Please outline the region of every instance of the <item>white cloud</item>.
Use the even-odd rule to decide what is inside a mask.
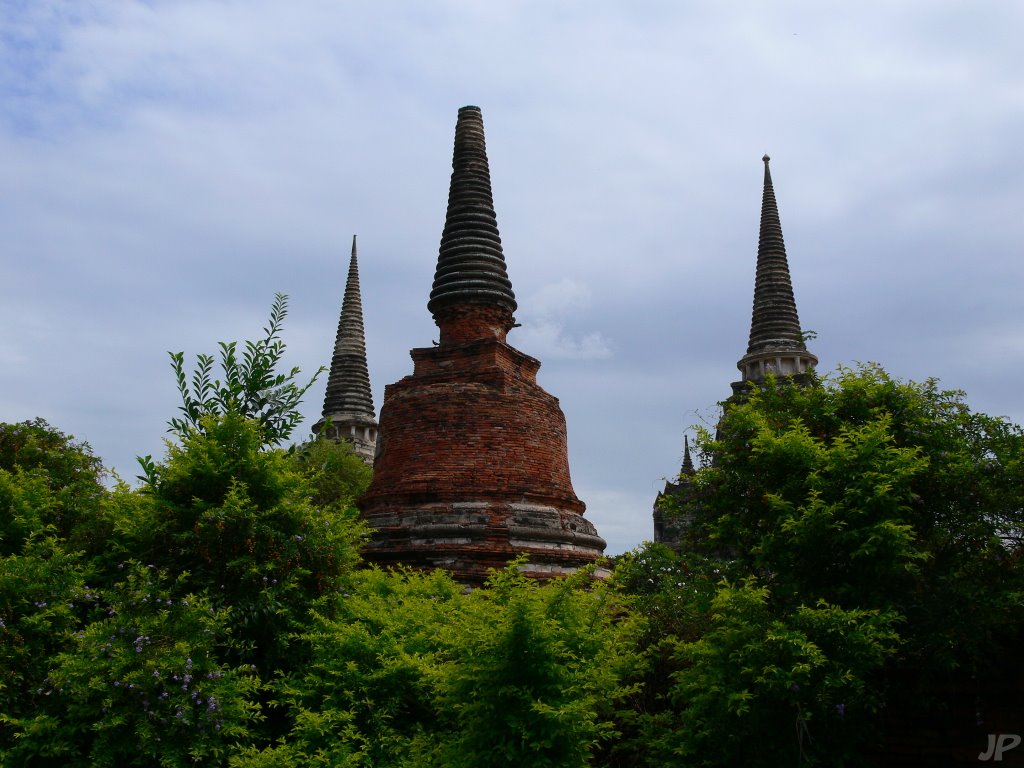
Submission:
[[[520,307],[517,316],[522,325],[510,339],[513,344],[541,360],[597,360],[610,358],[613,353],[613,344],[605,335],[598,331],[574,331],[580,317],[586,317],[592,304],[591,293],[586,284],[567,278],[563,278],[556,282],[543,285],[536,291],[519,301]]]
[[[661,477],[674,468],[688,417],[726,395],[749,328],[761,187],[761,154],[769,151],[801,320],[820,334],[812,349],[824,362],[877,359],[902,376],[949,375],[948,386],[983,390],[985,410],[1019,414],[1023,217],[1024,62],[1017,48],[1024,6],[872,3],[816,9],[805,3],[470,3],[454,0],[416,6],[297,0],[67,3],[0,3],[0,200],[0,238],[6,252],[0,283],[0,379],[7,419],[42,415],[93,443],[100,456],[132,477],[136,453],[159,453],[164,423],[177,406],[165,350],[206,351],[223,340],[257,336],[275,290],[292,296],[291,361],[310,373],[329,357],[343,288],[346,245],[357,232],[374,393],[410,372],[409,348],[428,346],[435,331],[425,308],[443,224],[456,109],[472,102],[483,108],[498,222],[520,308],[511,343],[542,360],[544,387],[559,397],[569,420],[573,471],[604,535],[624,548],[649,536],[649,508]],[[311,392],[307,415],[321,406]]]

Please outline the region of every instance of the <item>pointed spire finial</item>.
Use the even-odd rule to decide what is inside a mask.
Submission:
[[[690,452],[688,441],[688,435],[684,435],[684,454],[681,474],[693,474],[695,471]]]
[[[348,437],[355,444],[357,452],[371,462],[373,457],[373,444],[376,438],[376,424],[368,371],[358,269],[357,244],[356,235],[353,235],[350,261],[333,354],[329,371],[322,418],[312,429],[317,434],[329,419],[332,425],[330,437]]]
[[[792,288],[787,256],[769,166],[769,157],[766,153],[763,158],[765,165],[765,174],[757,258],[757,267],[750,338],[747,350],[748,354],[771,348],[805,349]]]
[[[439,326],[443,326],[442,316],[449,316],[454,308],[470,305],[491,308],[509,316],[498,325],[506,325],[505,332],[512,326],[511,314],[518,307],[507,272],[494,210],[481,111],[474,105],[459,109],[455,135],[451,180],[445,226],[442,234],[436,270],[428,307]]]
[[[807,351],[801,329],[792,287],[788,262],[769,164],[770,158],[766,153],[762,159],[765,165],[763,194],[758,245],[756,275],[750,335],[746,355],[737,364],[746,381],[760,381],[768,371],[783,375],[801,374],[818,363],[817,358]]]

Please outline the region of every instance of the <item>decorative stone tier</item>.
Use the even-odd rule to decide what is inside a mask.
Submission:
[[[736,365],[741,373],[741,380],[732,384],[733,391],[737,393],[748,390],[751,382],[762,382],[770,373],[780,378],[789,377],[802,382],[810,370],[817,367],[818,358],[806,350],[795,350],[783,343],[776,349],[769,348],[763,352],[745,355]]]
[[[557,400],[535,383],[540,362],[493,336],[463,343],[411,351],[415,373],[386,388],[381,415],[373,483],[357,503],[363,517],[376,531],[364,554],[370,562],[450,569],[457,579],[473,584],[483,583],[489,568],[499,568],[520,554],[527,554],[526,573],[542,578],[569,572],[600,557],[606,544],[583,514],[585,506],[573,492],[568,466],[566,424]]]
[[[319,419],[312,427],[312,434],[319,436],[322,432],[324,437],[337,441],[345,440],[352,444],[354,452],[367,463],[372,466],[374,459],[378,426],[376,420],[361,414],[351,413],[334,414],[330,419],[324,418]]]
[[[503,568],[510,560],[522,554],[528,556],[521,570],[529,576],[543,578],[568,574],[600,557],[606,544],[590,522],[577,514],[538,504],[482,501],[383,505],[364,512],[364,518],[378,530],[372,542],[364,551],[364,557],[379,565],[411,565],[424,569],[441,568],[451,571],[455,579],[466,584],[480,585],[485,581],[490,570]]]

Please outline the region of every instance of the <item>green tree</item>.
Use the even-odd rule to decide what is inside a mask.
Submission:
[[[157,569],[130,562],[124,565],[124,579],[102,593],[77,595],[90,614],[64,651],[49,658],[51,671],[36,693],[47,702],[46,708],[25,719],[23,733],[8,754],[13,764],[81,766],[174,766],[223,764],[234,745],[250,740],[250,723],[259,717],[256,694],[260,679],[246,667],[232,668],[223,663],[219,646],[231,642],[226,626],[227,610],[216,611],[206,598],[183,593],[176,581]]]
[[[711,607],[723,576],[723,564],[692,553],[681,553],[663,544],[649,542],[618,557],[610,584],[619,592],[632,614],[643,618],[634,651],[636,663],[622,681],[623,696],[618,703],[615,719],[618,737],[603,747],[600,764],[609,768],[630,768],[641,765],[674,766],[680,764],[672,734],[680,730],[679,707],[672,705],[673,676],[685,666],[677,650],[683,643],[699,641],[713,625]]]
[[[456,658],[453,638],[466,623],[473,604],[463,588],[443,569],[427,573],[408,571],[385,572],[375,568],[352,572],[338,592],[322,599],[302,638],[310,649],[309,661],[276,681],[279,704],[288,708],[291,731],[274,746],[247,749],[238,759],[237,768],[357,766],[364,768],[421,767],[440,736],[437,685]]]
[[[339,509],[351,508],[356,500],[369,486],[373,473],[372,469],[354,450],[351,444],[344,440],[332,440],[318,435],[316,439],[298,446],[293,456],[301,473],[312,484],[314,491],[311,501],[321,507],[332,506]]]
[[[185,369],[183,352],[169,353],[183,403],[179,408],[183,416],[170,419],[170,430],[180,439],[192,431],[202,430],[204,417],[231,414],[254,420],[259,423],[261,440],[268,445],[279,445],[286,440],[302,418],[298,410],[302,397],[325,369],[321,367],[306,384],[296,383],[300,370],[296,367],[285,373],[277,370],[287,348],[280,337],[283,322],[287,314],[287,295],[278,292],[275,296],[268,324],[261,339],[245,342],[243,351],[239,359],[237,342],[222,342],[218,344],[222,378],[212,379],[215,355],[200,353],[190,381]]]
[[[66,542],[69,549],[100,550],[110,527],[104,521],[103,506],[109,493],[103,483],[106,471],[87,443],[80,442],[52,427],[42,418],[14,424],[0,423],[0,554],[17,553],[30,536],[46,531]]]
[[[15,756],[19,744],[32,741],[42,722],[60,711],[46,691],[54,657],[72,645],[73,633],[80,628],[95,592],[88,579],[95,573],[84,552],[100,553],[107,538],[106,507],[110,495],[102,483],[104,469],[88,447],[38,419],[16,424],[0,424],[0,765],[8,754],[15,763],[30,764]],[[44,740],[33,742],[45,752],[52,748]]]
[[[692,766],[738,765],[769,768],[780,765],[859,765],[863,760],[862,748],[873,743],[875,716],[884,697],[874,682],[885,661],[893,656],[898,643],[897,616],[872,610],[845,609],[823,602],[786,609],[773,602],[769,590],[752,580],[736,585],[723,583],[711,606],[711,628],[696,641],[680,643],[676,651],[679,662],[669,697],[683,721],[655,736],[659,750]]]
[[[186,574],[184,588],[208,596],[218,608],[230,607],[230,623],[245,661],[256,663],[265,674],[286,663],[290,633],[299,630],[314,599],[334,589],[340,575],[355,565],[364,530],[351,503],[368,481],[364,468],[347,461],[346,447],[313,443],[298,451],[276,449],[302,418],[296,407],[319,373],[303,386],[296,384],[297,367],[286,373],[277,372],[286,348],[280,334],[288,299],[277,293],[263,339],[245,342],[245,353],[238,359],[236,342],[220,343],[222,379],[212,380],[214,356],[200,354],[189,386],[181,352],[170,355],[183,402],[180,416],[169,421],[178,443],[168,443],[166,459],[158,463],[148,456],[139,460],[144,470],[146,509],[125,525],[126,556],[140,557],[171,572]]]
[[[53,742],[51,725],[61,716],[60,708],[50,693],[50,675],[55,657],[73,645],[73,633],[82,627],[81,615],[95,595],[85,582],[84,568],[79,557],[63,550],[60,540],[50,534],[31,535],[17,553],[0,555],[0,765],[51,765],[43,760],[60,752]],[[61,764],[58,758],[52,764]]]
[[[635,666],[633,651],[642,623],[630,617],[615,592],[602,583],[594,583],[591,571],[583,569],[572,576],[542,584],[521,575],[515,562],[492,576],[486,588],[470,594],[475,609],[462,624],[452,628],[454,657],[439,681],[439,717],[447,733],[436,744],[431,765],[459,768],[530,766],[558,768],[588,765],[603,743],[617,736],[612,717],[616,701],[630,692],[622,684]]]
[[[697,556],[724,575],[708,617],[712,624],[697,640],[679,638],[665,707],[677,717],[678,737],[667,747],[676,757],[702,751],[701,764],[730,764],[726,756],[718,762],[702,746],[738,733],[759,744],[762,754],[835,765],[861,761],[875,710],[885,701],[889,712],[912,712],[949,704],[938,681],[974,674],[978,683],[1005,670],[1024,625],[1021,612],[1020,533],[1024,528],[1024,435],[1017,425],[969,410],[961,392],[941,390],[935,381],[901,383],[871,365],[799,386],[770,378],[741,402],[727,402],[716,437],[704,432],[697,443],[705,464],[692,479],[693,493],[684,545],[690,563]],[[720,753],[753,765],[757,757],[727,748]],[[800,728],[784,727],[771,713],[788,712]]]
[[[308,663],[280,681],[280,701],[287,701],[294,726],[288,735],[271,748],[249,749],[236,765],[246,768],[293,765],[440,768],[511,766],[555,766],[562,768],[590,765],[601,744],[614,738],[614,700],[623,693],[621,682],[631,664],[638,622],[626,612],[618,596],[603,585],[593,583],[589,573],[542,585],[520,575],[515,564],[495,574],[486,587],[469,592],[443,571],[428,573],[365,570],[351,574],[342,592],[325,600],[305,638],[313,650]]]
[[[833,378],[802,388],[771,379],[745,402],[726,407],[717,441],[705,435],[700,445],[706,465],[697,475],[696,519],[688,532],[687,547],[695,551],[728,556],[748,573],[755,575],[779,598],[804,602],[820,599],[846,607],[892,609],[904,616],[914,631],[906,634],[912,650],[929,663],[949,668],[983,661],[988,653],[987,639],[1016,628],[1020,580],[1016,564],[1024,522],[1024,432],[1009,421],[970,411],[960,391],[941,390],[934,380],[923,383],[895,381],[879,368],[865,365],[856,370],[841,369]]]
[[[304,666],[311,648],[306,635],[318,600],[328,605],[356,564],[364,529],[351,502],[368,484],[369,470],[346,445],[319,442],[286,451],[276,447],[298,422],[297,404],[306,388],[294,383],[298,371],[275,372],[285,347],[278,336],[285,313],[285,298],[278,295],[264,340],[248,343],[241,361],[235,358],[235,344],[220,345],[224,380],[211,381],[212,356],[200,356],[191,391],[185,380],[181,355],[171,355],[185,404],[170,428],[178,437],[162,460],[142,459],[144,485],[136,491],[120,483],[110,490],[102,484],[104,469],[88,448],[38,420],[0,429],[0,765],[226,765],[240,750],[260,750],[289,729],[286,709],[276,705],[270,683]]]
[[[154,474],[155,481],[145,486],[146,505],[132,521],[125,521],[125,552],[183,577],[180,588],[208,596],[217,608],[230,608],[229,624],[236,641],[237,661],[256,664],[264,674],[289,666],[290,635],[302,629],[308,611],[317,598],[336,589],[343,574],[357,565],[364,529],[353,506],[313,503],[320,489],[292,454],[281,450],[265,450],[259,423],[236,414],[203,417],[199,430],[188,431],[180,445],[169,445],[167,457]]]

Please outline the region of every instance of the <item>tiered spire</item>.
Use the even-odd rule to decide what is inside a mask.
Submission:
[[[688,442],[688,435],[684,435],[684,451],[682,465],[675,482],[667,480],[664,488],[656,498],[653,511],[654,541],[674,547],[680,546],[682,534],[692,520],[692,510],[688,507],[693,498],[692,477],[695,473]]]
[[[370,486],[356,502],[362,517],[373,531],[363,553],[368,563],[449,569],[458,581],[482,585],[492,569],[500,569],[516,559],[519,573],[544,579],[569,573],[598,559],[607,545],[584,515],[585,505],[574,492],[569,472],[566,422],[557,399],[536,384],[540,362],[509,345],[506,340],[517,304],[506,271],[494,210],[480,108],[471,106],[459,109],[447,213],[428,307],[440,331],[440,343],[412,350],[413,373],[386,387],[381,412],[379,449]]]
[[[768,372],[778,375],[800,375],[817,364],[817,358],[807,351],[802,334],[792,287],[787,257],[769,164],[770,157],[764,154],[764,182],[751,329],[746,355],[736,364],[744,377],[733,386],[742,388],[747,381],[760,382]]]
[[[357,452],[372,463],[377,427],[370,386],[365,346],[364,326],[359,283],[356,236],[353,235],[351,255],[346,284],[333,355],[328,378],[322,419],[312,428],[318,434],[329,419],[331,426],[327,436],[336,439],[347,439],[353,443]]]
[[[690,452],[688,441],[688,435],[684,435],[684,455],[680,475],[692,475],[695,471]]]
[[[474,105],[459,109],[455,134],[453,164],[445,226],[442,234],[436,270],[428,307],[442,332],[441,344],[454,330],[454,341],[466,340],[469,336],[463,329],[450,327],[454,318],[470,315],[489,318],[494,328],[487,329],[503,337],[512,325],[512,313],[518,307],[507,272],[494,210],[481,111]]]

